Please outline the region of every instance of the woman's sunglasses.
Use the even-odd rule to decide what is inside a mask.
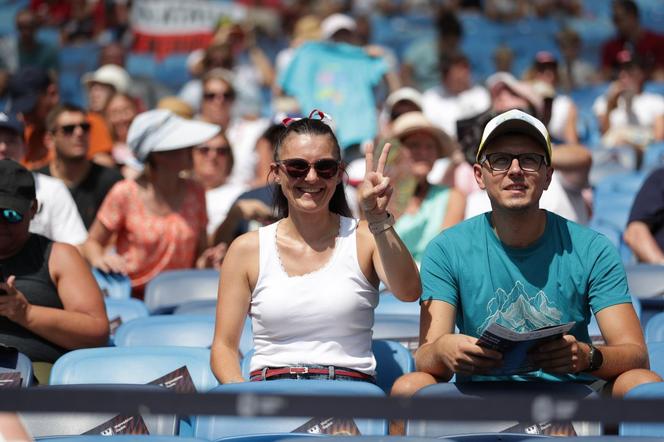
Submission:
[[[16,224],[20,223],[23,219],[23,215],[13,209],[0,209],[0,215],[4,221],[10,224]]]
[[[287,159],[276,162],[281,165],[287,174],[292,178],[297,179],[306,177],[312,166],[316,172],[317,176],[323,179],[330,179],[336,176],[339,170],[341,162],[339,160],[329,159],[321,159],[311,163],[303,159]]]

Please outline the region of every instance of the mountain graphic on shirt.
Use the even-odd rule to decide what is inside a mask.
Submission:
[[[488,325],[495,322],[517,332],[525,332],[552,325],[559,324],[563,313],[555,307],[553,303],[549,301],[545,293],[540,289],[534,297],[529,295],[520,281],[516,281],[509,293],[501,288],[496,290],[495,295],[487,305],[487,318],[477,330],[477,336],[481,335]]]

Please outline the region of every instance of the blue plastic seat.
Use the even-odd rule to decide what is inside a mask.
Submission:
[[[34,384],[32,362],[28,356],[20,352],[17,352],[15,362],[12,357],[8,358],[3,358],[0,367],[0,373],[15,372],[19,372],[21,377],[21,387],[28,387]]]
[[[664,312],[661,312],[652,316],[649,320],[646,326],[645,331],[645,336],[647,344],[658,342],[664,342]]]
[[[81,437],[81,442],[91,436],[77,436],[97,427],[118,415],[117,413],[57,412],[34,413],[30,412],[20,414],[26,428],[33,437],[38,438],[60,437],[70,440],[72,439],[61,436],[70,436]],[[163,414],[155,415],[142,413],[141,417],[151,435],[174,436],[179,433],[179,423],[177,417],[173,414]],[[89,386],[97,389],[101,389],[114,392],[163,391],[164,387],[153,385],[135,385],[119,384],[113,385],[102,384]],[[74,390],[80,387],[76,385],[49,385],[36,387],[43,390]],[[170,440],[166,436],[164,440]]]
[[[406,347],[412,350],[416,349],[419,341],[419,316],[408,314],[376,314],[374,318],[373,335],[373,339],[382,339],[391,340],[399,342]]]
[[[341,396],[384,396],[384,392],[376,385],[366,382],[361,382],[330,380],[294,380],[289,379],[261,382],[249,382],[221,385],[210,392],[212,394],[219,392],[257,394],[269,394],[298,395],[317,394]],[[248,434],[290,432],[307,422],[309,418],[285,417],[281,418],[261,417],[197,416],[194,423],[194,436],[211,440],[229,436]],[[366,435],[387,435],[387,421],[381,420],[354,419],[361,434]]]
[[[191,437],[175,436],[147,435],[114,435],[112,441],[117,442],[209,442],[204,440]],[[70,436],[37,438],[36,438],[37,441],[49,442],[109,442],[108,437],[110,436],[94,435],[74,435]]]
[[[154,55],[150,53],[139,53],[129,52],[126,57],[125,68],[131,77],[145,78],[149,78],[151,79],[156,77],[157,68],[158,64]]]
[[[655,169],[664,166],[664,141],[659,143],[653,143],[648,146],[644,152],[643,161],[641,166],[641,170],[645,172],[650,172]]]
[[[154,346],[162,345],[166,346],[199,347],[209,348],[213,342],[215,323],[215,317],[207,315],[160,315],[135,319],[120,326],[115,335],[115,345],[119,347]],[[252,346],[251,322],[247,317],[240,342],[240,353],[245,354]]]
[[[647,436],[651,437],[664,438],[664,424],[650,423],[621,423],[619,433],[622,436]],[[624,399],[637,399],[656,398],[661,400],[664,396],[664,382],[643,384],[636,387],[627,392]],[[653,409],[653,412],[661,416],[661,409]]]
[[[192,301],[184,303],[176,307],[173,312],[174,315],[202,315],[215,316],[216,312],[217,299],[211,300],[206,300]]]
[[[211,269],[199,270],[195,269],[164,271],[147,283],[145,291],[145,303],[152,314],[171,312],[179,305],[188,302],[200,300],[216,300],[219,281],[219,271]]]
[[[661,265],[656,265],[639,263],[639,264],[626,265],[625,269],[631,294],[643,300],[650,298],[656,298],[664,294],[664,270]]]
[[[104,301],[105,301],[107,316],[109,320],[119,317],[124,324],[134,319],[149,316],[149,312],[143,302],[135,298],[123,299],[105,298]]]
[[[420,307],[418,302],[405,302],[398,299],[392,293],[385,291],[380,294],[379,299],[379,303],[375,310],[375,314],[411,315],[419,317],[420,313]]]
[[[92,267],[92,272],[100,288],[108,298],[117,299],[129,299],[131,296],[131,282],[128,276],[115,273],[106,273]]]
[[[661,342],[652,342],[648,343],[648,351],[650,362],[650,369],[658,374],[664,378],[664,342],[660,341]]]
[[[285,433],[278,433],[253,434],[223,437],[215,440],[215,442],[276,442],[285,441],[283,442],[294,440],[294,442],[302,442],[302,439],[311,439],[315,440],[323,436],[306,433],[293,433],[289,432]],[[351,436],[355,442],[361,442],[357,436]],[[336,437],[345,438],[344,436],[335,436],[335,442],[336,442]]]
[[[185,365],[197,390],[203,392],[215,387],[218,383],[210,368],[210,350],[203,348],[154,346],[156,347],[110,347],[75,350],[64,355],[56,361],[51,372],[50,384],[55,385],[103,383],[110,384],[146,384],[171,372]]]
[[[180,54],[176,53],[168,56],[158,63],[156,71],[155,79],[172,90],[174,93],[178,92],[185,83],[191,79],[191,76],[187,67],[187,58],[190,54]]]
[[[596,393],[588,386],[581,384],[565,382],[491,382],[447,383],[443,382],[422,388],[415,396],[439,397],[444,398],[464,397],[479,398],[500,395],[527,394],[532,395],[537,394],[556,395],[581,398],[596,397]],[[410,420],[407,424],[407,436],[432,436],[436,437],[477,433],[489,433],[500,432],[518,423],[515,421],[494,421],[490,422],[478,421],[470,422],[432,421]],[[601,434],[601,428],[599,424],[585,423],[574,423],[577,434],[584,435]]]

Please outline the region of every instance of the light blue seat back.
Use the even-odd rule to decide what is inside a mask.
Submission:
[[[379,297],[379,303],[375,310],[375,315],[382,314],[411,315],[419,317],[420,313],[420,307],[419,302],[405,302],[398,299],[391,292],[382,292]]]
[[[647,344],[648,348],[648,352],[650,361],[650,369],[658,374],[664,378],[664,342],[652,342]]]
[[[642,299],[657,297],[664,294],[664,272],[662,266],[658,265],[644,264],[633,264],[625,266],[630,292],[635,296]]]
[[[108,297],[104,299],[106,308],[107,316],[109,320],[119,317],[124,324],[134,319],[141,318],[149,316],[149,312],[143,302],[134,298],[122,299],[108,298]]]
[[[425,387],[416,393],[416,396],[448,398],[461,397],[476,398],[505,395],[522,394],[542,394],[554,396],[558,395],[582,398],[597,396],[595,392],[587,385],[565,382],[480,382],[462,383],[443,382]],[[517,421],[472,421],[464,422],[408,420],[406,435],[419,436],[438,437],[464,434],[501,432],[518,423]],[[578,435],[594,435],[601,434],[601,425],[592,423],[573,423]]]
[[[51,372],[50,383],[54,385],[65,384],[81,384],[100,383],[115,384],[119,383],[128,384],[145,384],[186,365],[197,391],[204,392],[218,385],[217,381],[210,369],[210,350],[205,348],[156,346],[154,347],[111,347],[74,350],[64,355],[56,361]]]
[[[419,340],[419,328],[420,320],[419,315],[405,314],[376,314],[374,318],[373,333],[373,339],[380,339],[397,341],[409,349],[414,350],[417,348]]]
[[[643,161],[641,166],[641,170],[646,172],[650,172],[657,168],[664,166],[664,142],[657,143],[653,143],[648,146],[644,152]]]
[[[151,435],[116,435],[112,436],[112,441],[117,442],[210,442],[204,440],[191,437]],[[109,442],[108,437],[110,436],[92,435],[82,435],[76,436],[71,436],[38,438],[37,441],[50,442]]]
[[[664,342],[664,311],[651,317],[646,325],[645,334],[646,341],[650,346],[650,343],[660,342]]]
[[[660,438],[664,438],[664,424],[652,423],[640,423],[621,423],[619,433],[622,436],[647,436]],[[627,392],[624,399],[655,399],[664,399],[664,382],[643,384],[636,387]],[[653,412],[661,416],[661,409],[653,409]]]
[[[256,394],[304,395],[315,394],[342,396],[384,396],[384,392],[376,385],[364,382],[329,380],[294,380],[289,379],[260,382],[249,382],[221,385],[212,390],[210,394],[217,392]],[[194,436],[211,440],[233,435],[290,432],[307,422],[310,418],[285,417],[281,418],[263,417],[197,416],[194,423]],[[387,435],[387,421],[381,420],[354,419],[361,434],[366,435]]]
[[[117,331],[115,337],[115,345],[119,347],[153,346],[158,345],[190,347],[199,347],[210,348],[213,339],[215,320],[211,316],[160,315],[141,318],[122,324]]]
[[[199,270],[195,269],[164,271],[146,284],[145,295],[145,304],[153,314],[157,313],[172,312],[177,306],[186,302],[201,300],[216,300],[219,281],[219,271],[212,269]]]
[[[173,314],[178,315],[207,315],[214,316],[216,312],[217,299],[208,299],[206,300],[190,301],[177,306],[173,312]]]

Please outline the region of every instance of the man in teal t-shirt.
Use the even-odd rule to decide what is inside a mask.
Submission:
[[[486,190],[492,205],[492,211],[470,219],[441,233],[427,247],[421,266],[422,287],[421,345],[416,354],[418,371],[400,378],[391,392],[396,395],[410,395],[424,386],[457,376],[457,381],[507,379],[487,376],[491,370],[501,366],[502,353],[478,345],[477,339],[490,324],[495,322],[515,331],[522,332],[573,321],[575,325],[568,334],[535,348],[529,355],[539,371],[506,378],[510,380],[565,380],[585,382],[604,379],[614,395],[620,396],[641,383],[662,381],[658,375],[648,370],[648,355],[640,325],[631,303],[624,269],[615,248],[600,234],[539,208],[539,198],[550,183],[552,172],[550,139],[545,127],[538,119],[518,110],[511,110],[495,117],[485,127],[474,167],[475,177],[480,187]],[[594,347],[589,339],[587,327],[591,312],[595,314],[606,344]],[[460,332],[454,333],[455,322]]]

